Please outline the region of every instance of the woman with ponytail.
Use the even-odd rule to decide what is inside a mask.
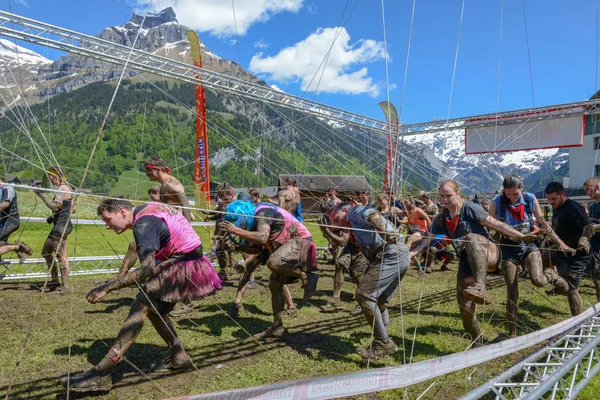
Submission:
[[[71,215],[73,208],[73,204],[72,189],[67,182],[67,177],[59,167],[55,166],[51,166],[46,171],[47,178],[51,184],[57,188],[57,191],[52,199],[49,199],[42,190],[35,190],[35,192],[52,212],[52,216],[48,218],[47,222],[52,224],[52,229],[46,240],[42,252],[42,257],[44,257],[51,273],[51,280],[43,290],[60,294],[65,294],[70,292],[69,279],[70,268],[67,256],[67,237],[72,231]],[[59,280],[57,264],[60,264],[60,268],[62,279],[62,286]]]
[[[509,335],[516,338],[517,325],[518,287],[518,268],[526,269],[533,286],[542,287],[551,283],[557,290],[566,292],[568,288],[567,282],[559,276],[557,272],[552,268],[543,269],[541,252],[536,242],[527,243],[502,235],[499,241],[502,257],[502,267],[507,287],[507,301],[506,305]],[[537,229],[536,222],[544,229],[552,241],[559,245],[562,243],[550,226],[546,224],[539,204],[534,194],[525,191],[523,183],[520,177],[514,174],[508,174],[503,181],[503,192],[494,198],[490,205],[490,214],[500,221],[505,223],[517,230],[524,233],[529,233]]]
[[[544,232],[540,230],[533,233],[524,234],[499,221],[492,217],[478,204],[466,201],[462,198],[457,182],[450,180],[446,180],[439,186],[439,193],[442,206],[442,210],[435,218],[431,227],[431,232],[435,235],[444,234],[451,240],[459,260],[459,270],[457,276],[457,298],[464,328],[476,344],[482,344],[481,330],[476,314],[476,304],[489,304],[491,301],[487,293],[486,286],[487,270],[497,268],[501,259],[501,254],[496,244],[491,240],[486,228],[492,229],[505,235],[523,241],[530,241],[539,238]],[[428,246],[427,241],[422,241]]]

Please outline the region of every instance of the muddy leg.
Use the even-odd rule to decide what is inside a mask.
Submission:
[[[51,280],[48,284],[58,285],[60,284],[59,277],[58,269],[59,269],[58,263],[53,253],[56,251],[56,243],[54,238],[48,237],[43,247],[41,255],[45,260],[47,265],[50,270],[51,276]]]
[[[174,326],[171,320],[167,314],[157,314],[154,310],[150,310],[147,314],[147,316],[150,321],[163,340],[167,343],[172,355],[176,355],[184,351],[180,343]]]
[[[271,294],[271,298],[273,314],[273,325],[283,325],[284,298],[283,291],[284,285],[282,282],[282,277],[276,273],[272,273],[270,277],[269,283],[269,287]]]
[[[502,263],[503,267],[504,276],[507,287],[507,297],[506,308],[508,324],[508,329],[510,337],[516,337],[517,329],[517,319],[519,291],[518,284],[518,269],[516,265],[509,261],[505,261]]]
[[[358,293],[356,295],[356,299],[361,308],[369,326],[374,328],[374,339],[381,341],[385,341],[388,337],[381,310],[374,300],[365,297]],[[389,313],[388,315],[388,323],[389,321]]]
[[[236,295],[234,302],[236,304],[241,304],[242,298],[244,294],[247,287],[248,282],[250,281],[253,274],[256,269],[260,264],[260,262],[257,257],[251,257],[244,261],[245,266],[245,270],[240,279],[237,290]]]
[[[577,288],[573,288],[571,287],[567,293],[570,309],[572,316],[575,316],[581,314],[582,310],[582,299],[580,294]]]
[[[106,355],[94,368],[101,373],[104,374],[113,369],[116,364],[122,357],[133,343],[142,329],[144,321],[149,311],[148,307],[136,299],[132,305],[129,313],[119,332],[115,341]]]
[[[283,291],[285,303],[288,309],[295,309],[295,305],[290,291],[288,285],[284,285],[283,287]]]
[[[390,321],[389,312],[386,306],[384,305],[379,305],[379,308],[382,316],[382,320],[383,324],[386,329],[387,330]]]
[[[542,287],[551,282],[548,280],[549,274],[545,274],[545,272],[543,269],[542,257],[540,251],[536,251],[529,254],[524,260],[524,268],[527,268],[529,277],[532,284],[537,287]]]
[[[470,336],[472,341],[476,344],[482,344],[482,334],[480,325],[476,315],[476,308],[477,304],[474,302],[466,299],[463,295],[463,291],[468,285],[465,279],[457,279],[457,299],[464,329]]]
[[[65,290],[70,288],[69,284],[70,266],[67,256],[67,242],[65,237],[60,243],[59,247],[58,245],[57,256],[58,262],[60,263],[60,267],[62,280],[62,285]]]
[[[341,291],[344,281],[344,267],[348,266],[350,259],[345,255],[340,256],[335,264],[335,270],[333,282],[333,298],[339,300],[341,295]]]
[[[488,240],[480,235],[476,234],[469,234],[465,236],[464,245],[470,266],[473,273],[474,284],[466,288],[470,299],[482,303],[489,303],[489,299],[487,295],[486,284],[487,273],[488,267],[496,266],[498,259],[498,250],[496,246]]]

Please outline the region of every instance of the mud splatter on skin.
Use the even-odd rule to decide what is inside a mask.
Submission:
[[[502,265],[503,267],[505,281],[507,285],[507,300],[506,307],[509,335],[512,337],[516,337],[517,327],[517,309],[519,293],[518,282],[518,268],[513,262],[503,261]]]
[[[132,305],[129,314],[126,319],[119,332],[115,341],[106,355],[95,367],[98,371],[105,372],[113,369],[117,362],[127,351],[133,343],[139,334],[144,324],[146,317],[150,320],[154,327],[161,337],[167,343],[172,354],[183,351],[176,333],[175,328],[167,314],[173,307],[168,303],[157,303],[156,305],[160,315],[148,306],[142,303],[140,299],[136,299]]]
[[[476,316],[476,308],[477,304],[475,302],[465,299],[463,295],[463,290],[469,286],[465,281],[465,279],[457,279],[457,300],[462,319],[463,326],[466,332],[471,336],[471,340],[479,342],[481,341],[481,329],[480,324]]]
[[[575,316],[581,314],[582,310],[582,299],[580,294],[577,288],[572,288],[568,291],[567,296],[568,300],[570,309],[572,316]]]

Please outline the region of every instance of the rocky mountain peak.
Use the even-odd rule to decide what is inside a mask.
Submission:
[[[136,37],[138,36],[135,48],[153,52],[166,45],[186,40],[186,35],[188,28],[178,23],[175,12],[169,7],[158,13],[149,13],[144,21],[144,17],[134,13],[131,19],[126,23],[121,25],[109,27],[104,29],[99,36],[100,38],[129,47],[131,47]]]
[[[170,7],[169,7],[157,13],[148,13],[145,20],[143,15],[140,15],[133,13],[132,17],[129,22],[136,25],[141,25],[143,20],[143,28],[148,29],[170,22],[178,23],[174,10]]]

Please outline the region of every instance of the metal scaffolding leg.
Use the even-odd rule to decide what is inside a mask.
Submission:
[[[590,380],[600,369],[600,356],[597,349],[600,344],[600,316],[596,314],[558,340],[543,348],[498,376],[492,379],[461,398],[465,400],[479,399],[491,391],[495,394],[495,399],[535,399],[576,398],[579,392],[588,384]]]
[[[108,274],[113,274],[119,271],[123,255],[113,255],[111,256],[102,256],[70,257],[68,258],[71,269],[70,275],[74,276],[81,275]],[[36,278],[45,278],[49,272],[46,262],[44,258],[32,258],[25,260],[24,264],[19,264],[18,260],[5,260],[9,263],[0,264],[0,281],[16,280]]]
[[[73,257],[68,258],[71,269],[70,276],[102,274],[114,274],[118,272],[124,255],[112,255],[110,256],[95,256]],[[29,258],[21,265],[17,259],[6,259],[0,266],[0,281],[19,280],[37,278],[44,278],[48,275],[49,271],[44,258]],[[318,257],[326,259],[327,247],[317,247],[317,253]]]

